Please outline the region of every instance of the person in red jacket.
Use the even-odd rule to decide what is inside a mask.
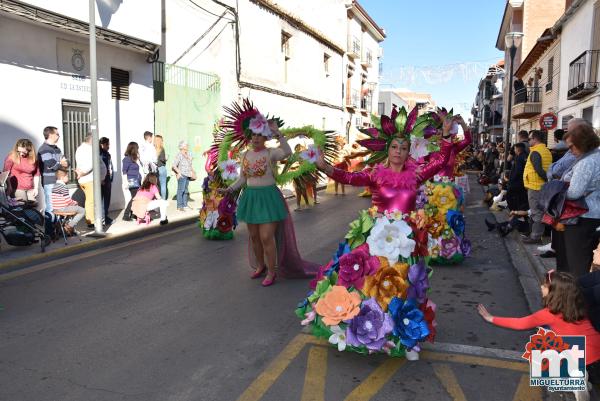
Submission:
[[[520,318],[500,317],[491,315],[483,305],[478,305],[478,311],[484,320],[497,326],[518,330],[525,330],[543,326],[550,327],[557,335],[566,336],[579,336],[584,335],[586,339],[586,366],[588,373],[588,380],[595,384],[600,383],[600,332],[596,331],[587,316],[587,312],[583,293],[579,287],[575,278],[569,273],[551,270],[546,275],[545,280],[541,287],[544,308],[528,316]],[[576,394],[577,400],[586,398],[580,394]]]

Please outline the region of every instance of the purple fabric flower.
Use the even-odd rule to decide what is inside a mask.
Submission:
[[[393,330],[394,324],[391,316],[383,311],[377,302],[374,298],[369,298],[363,302],[359,314],[350,321],[346,330],[347,344],[358,347],[362,345],[366,346],[371,351],[380,351],[387,341],[385,337]]]
[[[349,253],[342,255],[339,259],[339,269],[337,285],[343,286],[347,288],[354,287],[359,290],[363,287],[366,276],[374,274],[379,269],[380,263],[378,258],[370,255],[368,245],[365,244],[358,247]]]
[[[458,238],[453,236],[452,238],[448,239],[442,239],[442,243],[441,256],[447,259],[451,258],[459,249],[460,247],[459,239]]]
[[[470,256],[472,249],[472,245],[470,240],[466,238],[463,238],[460,245],[462,254],[466,257]]]
[[[236,209],[236,202],[233,198],[229,196],[225,196],[219,203],[218,208],[219,214],[222,215],[232,215],[235,213]]]
[[[426,298],[426,294],[429,287],[429,281],[427,268],[422,258],[417,264],[413,265],[409,268],[408,277],[409,281],[411,285],[408,290],[407,298],[415,298],[419,304],[424,302]]]
[[[435,126],[429,125],[423,131],[425,140],[430,138],[437,133],[437,130]]]
[[[425,194],[424,190],[419,190],[417,194],[416,201],[416,209],[423,209],[427,203],[428,199],[426,194]]]

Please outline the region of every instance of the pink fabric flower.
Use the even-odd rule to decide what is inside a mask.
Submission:
[[[339,262],[338,285],[348,288],[352,286],[357,289],[362,289],[366,276],[372,275],[380,268],[380,263],[378,258],[370,255],[368,245],[365,244],[358,247],[351,252],[340,257]]]
[[[259,113],[254,117],[250,120],[249,127],[251,131],[255,134],[263,134],[267,126],[267,121],[265,117],[261,114]]]

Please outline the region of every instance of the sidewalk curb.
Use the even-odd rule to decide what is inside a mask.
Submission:
[[[113,235],[109,234],[104,238],[99,239],[74,245],[69,245],[42,253],[38,253],[20,258],[7,261],[0,264],[0,275],[31,267],[42,262],[48,262],[94,250],[102,247],[109,246],[143,237],[161,232],[166,233],[180,227],[193,224],[198,221],[198,215],[169,222],[168,226],[162,226],[158,225],[150,227],[141,228],[127,233]],[[294,194],[283,196],[286,201],[295,198]],[[327,186],[318,186],[317,192],[325,190]]]
[[[540,285],[544,277],[546,270],[543,265],[523,244],[517,231],[514,231],[506,236],[501,238],[505,246],[512,263],[518,274],[518,278],[523,289],[529,309],[532,312],[539,310],[542,304],[542,300],[540,290]],[[505,212],[497,212],[489,211],[494,217],[496,221],[503,220],[507,220],[508,218]]]
[[[165,233],[180,227],[193,224],[198,220],[198,216],[193,216],[170,222],[165,226],[156,225],[151,227],[143,228],[127,233],[115,235],[108,234],[105,238],[100,239],[75,245],[68,245],[61,248],[8,261],[0,264],[0,275],[30,267],[38,263],[52,261],[104,247],[136,239],[161,232]]]

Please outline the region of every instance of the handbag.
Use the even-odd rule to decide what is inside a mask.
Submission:
[[[131,189],[135,189],[140,187],[140,183],[138,179],[136,178],[128,178],[127,183],[128,181],[128,188]]]

